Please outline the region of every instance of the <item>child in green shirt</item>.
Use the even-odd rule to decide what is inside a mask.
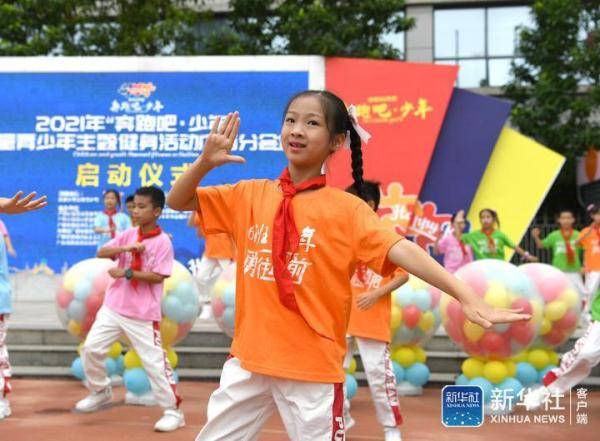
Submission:
[[[505,254],[504,248],[507,247],[511,248],[525,260],[529,262],[538,262],[537,258],[531,255],[513,242],[506,234],[499,230],[500,224],[499,218],[497,212],[491,209],[487,208],[481,210],[479,214],[481,229],[463,234],[462,239],[465,244],[471,245],[474,253],[475,260],[488,259],[494,259],[505,260]]]

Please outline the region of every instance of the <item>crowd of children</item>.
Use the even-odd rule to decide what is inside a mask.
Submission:
[[[444,270],[426,251],[385,227],[376,214],[380,197],[378,183],[363,180],[362,145],[368,139],[351,106],[349,110],[341,99],[328,91],[305,91],[294,96],[284,108],[281,141],[288,163],[277,180],[258,179],[217,186],[202,186],[202,181],[214,168],[231,163],[244,164],[244,158],[230,154],[241,122],[237,111],[216,119],[201,153],[169,191],[167,202],[173,210],[193,212],[188,222],[207,243],[197,275],[203,307],[201,317],[209,317],[210,292],[221,271],[232,262],[237,263],[235,336],[217,388],[208,400],[207,421],[196,440],[254,440],[269,416],[277,409],[291,440],[341,440],[354,423],[344,392],[344,369],[356,343],[362,359],[378,419],[384,429],[386,441],[399,441],[402,418],[389,351],[391,292],[407,281],[409,272],[458,299],[468,320],[487,328],[495,324],[530,320],[530,316],[518,310],[494,309],[451,273],[477,258],[505,259],[504,247],[512,248],[526,261],[538,260],[515,244],[501,230],[497,212],[487,208],[478,213],[482,228],[465,233],[465,212],[453,215],[450,229],[436,240],[435,251],[444,254]],[[157,223],[165,204],[165,193],[154,187],[142,187],[125,200],[130,217],[120,212],[121,196],[115,189],[104,192],[104,209],[95,220],[94,229],[99,239],[97,256],[115,260],[104,302],[80,352],[90,394],[74,405],[78,412],[94,412],[112,401],[112,392],[103,362],[112,344],[124,333],[141,358],[157,402],[165,411],[154,427],[158,431],[172,431],[186,425],[173,375],[161,342],[160,323],[163,282],[171,273],[174,255],[172,242]],[[552,248],[555,262],[587,295],[587,310],[600,281],[600,209],[592,207],[593,224],[578,235],[570,211],[559,214],[560,229],[542,240],[538,231],[532,232],[538,246]],[[581,378],[599,358],[600,328],[597,321],[547,380],[547,387],[569,387]],[[6,252],[15,253],[6,230],[0,222],[0,386],[4,396],[0,404],[0,419],[11,412],[5,397],[9,389],[10,366],[4,341],[6,333],[5,317],[10,311],[10,286],[5,278]],[[327,157],[343,148],[350,148],[353,184],[345,191],[328,186],[322,171]],[[17,213],[44,207],[46,199],[18,194],[12,199],[0,199],[0,212]],[[581,283],[578,247],[585,249],[586,284]],[[592,314],[600,315],[600,305],[593,304]]]

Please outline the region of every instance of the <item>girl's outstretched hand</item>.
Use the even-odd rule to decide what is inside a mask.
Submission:
[[[511,309],[495,308],[486,303],[483,299],[473,294],[468,300],[461,302],[463,311],[465,315],[470,321],[479,325],[485,328],[490,328],[493,324],[509,323],[527,321],[531,319],[531,315],[522,313],[522,309]]]
[[[47,204],[47,200],[46,195],[36,199],[34,199],[37,193],[33,192],[23,198],[23,192],[19,191],[11,198],[0,198],[0,213],[13,214],[18,214],[36,210],[45,207]]]
[[[211,129],[211,131],[204,145],[201,161],[211,167],[216,167],[228,163],[244,163],[245,159],[240,156],[229,154],[232,148],[239,129],[240,121],[238,112],[228,114],[224,121],[219,117],[216,118]]]

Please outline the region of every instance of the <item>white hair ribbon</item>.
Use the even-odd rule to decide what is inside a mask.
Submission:
[[[351,123],[353,127],[357,133],[362,142],[366,143],[367,145],[372,135],[359,125],[356,108],[353,104],[348,107],[348,112]],[[344,146],[345,148],[350,149],[351,144],[350,137],[350,131],[347,131]]]

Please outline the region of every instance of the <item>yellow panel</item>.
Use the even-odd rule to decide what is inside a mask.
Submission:
[[[565,157],[553,151],[531,139],[509,128],[505,127],[502,131],[481,181],[468,214],[472,229],[480,228],[478,213],[482,208],[491,208],[497,211],[501,222],[501,230],[509,236],[515,243],[519,243],[557,176],[565,161]],[[506,259],[510,260],[513,254],[513,250],[507,250]]]

